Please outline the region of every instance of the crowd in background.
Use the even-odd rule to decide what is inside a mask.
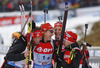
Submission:
[[[28,11],[30,10],[30,5],[31,7],[30,0],[0,0],[0,12],[16,11],[19,11],[19,6],[17,5],[22,4],[25,6],[25,10]],[[32,0],[33,10],[43,10],[43,8],[48,8],[50,10],[54,9],[58,9],[60,4],[64,2],[65,0]],[[100,5],[100,0],[67,0],[65,1],[69,1],[71,4],[72,8],[79,8],[83,7],[96,6]]]

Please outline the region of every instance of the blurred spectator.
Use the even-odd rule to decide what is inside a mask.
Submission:
[[[64,10],[65,6],[65,2],[62,0],[59,2],[58,8],[62,10]]]
[[[44,8],[48,8],[49,4],[49,1],[48,0],[44,0]]]
[[[68,0],[71,2],[71,8],[74,9],[75,9],[79,7],[79,0],[70,0],[72,1]]]
[[[13,11],[14,9],[14,5],[12,1],[13,0],[9,1],[7,7],[9,11]]]
[[[0,44],[4,44],[3,39],[0,33]]]
[[[64,14],[65,4],[66,3],[62,0],[59,2],[58,8],[60,9],[60,14],[63,18]]]
[[[43,4],[44,0],[39,0],[39,5],[38,5],[40,10],[43,10],[44,6],[44,2]]]
[[[0,0],[0,6],[2,6],[2,2],[4,1]]]
[[[35,10],[39,10],[39,0],[35,0],[34,3],[35,6]]]
[[[92,6],[92,0],[88,0],[88,6]]]
[[[100,5],[100,0],[98,0],[98,5]]]
[[[50,2],[49,8],[51,9],[55,9],[56,5],[56,0],[50,0],[49,4]]]
[[[60,5],[63,1],[64,4],[65,1],[69,1],[71,5],[72,8],[79,8],[92,6],[96,6],[100,5],[100,0],[32,0],[33,6],[33,10],[43,10],[43,8],[48,8],[49,6],[49,9],[56,9],[59,7],[59,3]],[[24,4],[25,8],[26,11],[30,11],[30,0],[0,0],[0,12],[7,12],[8,10],[11,11],[19,11],[19,6],[17,5],[21,4]],[[21,2],[18,2],[19,1]]]

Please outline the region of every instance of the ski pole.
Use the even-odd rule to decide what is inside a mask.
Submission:
[[[58,20],[61,21],[62,20],[62,16],[58,16]]]
[[[21,13],[21,31],[25,23],[25,11],[24,13],[25,10],[23,5],[19,5],[19,6]],[[26,35],[25,34],[25,29],[24,27],[22,34]]]
[[[84,40],[86,43],[86,35],[88,27],[88,24],[85,24],[85,33]]]
[[[82,44],[80,45],[83,45],[82,55],[83,57],[83,61],[82,68],[85,68],[85,64],[87,64],[87,63],[84,51],[84,46],[87,46]],[[85,24],[85,33],[84,38],[84,42],[86,42],[86,37],[88,26],[88,24]],[[86,62],[85,63],[85,61],[86,61]]]

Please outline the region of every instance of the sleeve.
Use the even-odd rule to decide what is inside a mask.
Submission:
[[[12,61],[17,61],[24,60],[25,59],[24,54],[7,54],[7,58],[6,56],[7,60]]]
[[[82,55],[79,50],[75,50],[75,56],[72,61],[70,66],[73,68],[74,67],[75,68],[79,68],[79,65],[82,58]]]
[[[64,60],[62,60],[61,65],[63,68],[79,68],[80,61],[82,57],[81,53],[79,52],[81,51],[75,50],[75,56],[71,62],[71,64],[69,64]]]
[[[79,68],[80,61],[82,57],[81,53],[79,53],[81,52],[77,50],[76,52],[76,49],[74,55],[75,53],[75,57],[72,59],[71,64],[69,64],[63,59],[64,57],[65,52],[62,52],[60,56],[58,56],[57,63],[58,61],[58,65],[59,67],[68,68]],[[59,59],[60,57],[60,61]]]
[[[8,52],[9,53],[7,53],[5,58],[7,59],[5,60],[13,61],[17,61],[24,60],[25,59],[24,55],[25,54],[21,52],[24,52],[25,48],[26,50],[26,45],[25,45],[19,40],[15,40],[17,41],[13,43]]]
[[[55,61],[57,50],[58,46],[57,48],[56,42],[57,41],[53,40],[54,49],[53,53],[53,57],[52,57]]]
[[[71,68],[69,64],[68,66],[68,63],[66,61],[62,60],[61,65],[63,68]]]
[[[60,63],[61,67],[66,68],[70,68],[70,65],[63,59],[65,52],[64,50],[61,54],[60,58],[62,59],[62,62],[60,62],[61,64]]]
[[[88,50],[84,50],[84,51],[86,55],[87,60],[90,56],[89,55],[89,51]]]

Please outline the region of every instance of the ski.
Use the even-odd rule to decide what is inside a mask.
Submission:
[[[63,41],[63,39],[65,31],[67,18],[68,12],[68,3],[66,2],[65,10],[64,17],[62,30],[61,34],[60,45],[58,46],[58,50],[57,54],[60,54],[61,52]]]
[[[31,12],[29,12],[28,17],[26,20],[24,25],[21,31],[21,35],[23,31],[31,15]]]
[[[65,31],[67,18],[68,12],[68,3],[66,1],[65,5],[65,9],[64,16],[63,25],[62,29],[60,42],[57,50],[57,55],[60,55],[61,53],[63,41],[63,39]],[[58,65],[58,63],[56,61],[55,68],[59,68],[57,67]]]
[[[31,32],[32,28],[32,23],[28,22],[28,26],[27,39],[27,47],[29,51],[31,50],[30,45],[31,47],[31,42],[32,36]],[[30,58],[31,60],[30,55],[29,53],[29,56],[27,58],[27,67],[25,68],[30,68],[31,62]]]
[[[31,12],[29,12],[28,17],[25,22],[25,10],[23,5],[19,5],[20,10],[21,14],[21,34],[24,34],[25,36],[25,27],[31,15]]]
[[[44,14],[44,23],[46,23],[46,14],[48,14],[48,9],[44,8],[43,10]]]
[[[31,68],[31,52],[32,48],[31,44],[32,38],[32,0],[30,0],[31,6],[31,13],[30,11],[31,15],[31,20],[28,24],[28,28],[27,39],[27,45],[28,49],[30,52],[29,56],[27,58],[27,68]]]
[[[25,22],[25,10],[23,4],[19,5],[19,6],[21,14],[21,31],[24,26]],[[25,28],[24,28],[22,34],[25,35]]]
[[[62,20],[62,16],[58,16],[58,19],[60,23],[62,23],[61,20]]]
[[[25,23],[21,29],[21,34],[22,34],[28,21],[31,15],[31,12],[29,12],[28,17],[25,22]],[[20,5],[19,6],[22,13],[22,9]],[[13,42],[13,44],[15,40],[14,38]]]

